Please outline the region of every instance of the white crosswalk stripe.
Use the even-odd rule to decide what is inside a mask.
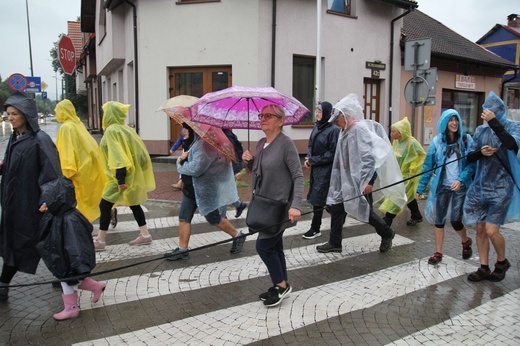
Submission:
[[[223,345],[227,343],[244,344],[262,340],[336,316],[375,305],[381,302],[407,294],[467,273],[472,270],[472,266],[464,262],[447,257],[443,259],[444,265],[436,268],[424,264],[426,259],[415,260],[407,263],[358,277],[291,293],[284,303],[287,308],[281,309],[277,308],[267,309],[260,301],[217,311],[134,332],[91,341],[96,345],[132,344],[146,342],[158,345],[176,343],[190,344]],[[170,342],[166,343],[160,342],[162,336]],[[186,326],[190,326],[190,332],[186,333]],[[90,343],[80,343],[76,345],[87,345]],[[225,329],[226,333],[217,333]],[[164,337],[166,333],[170,338]]]

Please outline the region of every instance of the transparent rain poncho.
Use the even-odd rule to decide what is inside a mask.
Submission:
[[[197,204],[200,214],[204,216],[219,208],[233,203],[238,200],[238,194],[231,164],[231,161],[227,160],[224,155],[220,154],[218,150],[197,135],[195,135],[195,140],[189,150],[189,155],[187,161],[182,164],[177,160],[177,169],[180,174],[191,176],[193,180],[193,185]]]
[[[417,175],[421,172],[422,167],[426,154],[422,146],[412,135],[411,130],[411,125],[406,117],[401,120],[391,125],[401,133],[401,140],[393,140],[392,147],[404,179]],[[408,202],[416,198],[416,192],[420,177],[418,176],[405,182],[405,189]],[[386,197],[379,209],[379,210],[385,213],[390,213],[396,215],[400,213],[403,209],[396,205],[389,199]]]
[[[464,220],[466,224],[473,225],[482,220],[480,213],[476,212],[477,207],[491,203],[501,203],[504,197],[511,196],[512,200],[509,206],[505,220],[486,220],[491,223],[501,225],[505,223],[520,220],[520,167],[517,153],[504,147],[498,137],[487,123],[477,127],[473,139],[472,151],[481,149],[485,144],[498,149],[493,156],[487,157],[485,156],[478,160],[474,181],[467,193],[464,209]],[[483,105],[483,109],[487,109],[493,112],[506,131],[514,138],[518,147],[520,148],[520,122],[509,120],[507,117],[505,104],[494,92],[490,92]]]
[[[365,198],[361,196],[376,171],[378,175],[373,187],[374,190],[385,186],[384,190],[373,193],[374,203],[385,196],[401,208],[405,206],[407,201],[405,193],[404,184],[400,183],[390,187],[386,187],[402,180],[402,176],[390,143],[382,126],[375,122],[363,119],[363,111],[355,94],[349,94],[335,105],[333,112],[339,112],[344,115],[347,122],[346,127],[340,133],[334,159],[329,190],[327,200],[328,205],[343,203],[346,212],[352,217],[364,222],[368,222],[370,211],[370,206]]]
[[[70,179],[73,183],[77,201],[77,209],[91,222],[98,218],[100,214],[99,204],[101,200],[103,190],[107,180],[104,169],[105,166],[102,154],[98,144],[88,131],[77,115],[73,104],[67,98],[57,104],[55,109],[56,115],[56,119],[61,125],[59,128],[56,140],[56,144],[59,154],[62,172],[64,176]]]
[[[106,171],[108,181],[103,192],[103,199],[112,203],[119,203],[126,206],[139,205],[145,202],[148,198],[148,192],[155,190],[155,182],[151,160],[148,152],[143,142],[134,129],[125,124],[125,120],[127,116],[127,111],[130,105],[126,105],[113,101],[103,104],[103,126],[105,132],[101,141],[100,145],[106,164]],[[116,176],[116,170],[122,168],[126,168],[126,174],[125,183],[128,187],[123,191],[120,190]]]
[[[451,208],[447,208],[446,214],[442,216],[443,222],[439,220],[440,215],[437,215],[436,206],[438,189],[445,176],[445,169],[443,165],[448,161],[446,155],[448,146],[446,136],[446,132],[449,122],[452,117],[456,117],[458,121],[458,133],[463,134],[462,119],[456,110],[452,109],[448,109],[442,113],[437,124],[437,134],[430,143],[422,169],[425,173],[421,175],[417,189],[417,193],[422,195],[430,183],[430,190],[425,209],[425,217],[430,224],[437,224],[444,223],[448,220],[451,220]],[[469,164],[465,158],[452,163],[458,165],[459,173],[458,179],[467,190],[471,182],[475,167],[473,163]],[[451,144],[450,146],[455,146],[461,157],[465,157],[471,150],[473,139],[467,134],[460,135],[456,143]]]

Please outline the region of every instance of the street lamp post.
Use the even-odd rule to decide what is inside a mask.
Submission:
[[[31,74],[32,78],[34,76],[33,67],[32,54],[31,41],[29,15],[28,0],[26,0],[26,8],[27,18],[28,36],[29,45],[30,63]]]

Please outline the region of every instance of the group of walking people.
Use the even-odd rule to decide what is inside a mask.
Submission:
[[[410,122],[405,118],[391,125],[393,157],[388,156],[388,143],[372,134],[377,132],[378,124],[367,120],[362,121],[362,110],[354,95],[348,95],[332,108],[332,116],[329,120],[330,103],[322,101],[316,112],[316,124],[311,134],[304,166],[311,169],[309,193],[307,197],[314,210],[311,228],[302,237],[306,239],[313,239],[321,235],[320,228],[323,209],[327,209],[331,215],[331,230],[328,243],[317,246],[318,252],[342,252],[341,229],[347,213],[356,219],[370,223],[382,238],[380,252],[388,251],[395,233],[390,227],[395,217],[407,206],[411,214],[406,224],[412,227],[424,220],[417,202],[428,190],[428,197],[424,213],[428,222],[434,226],[435,252],[427,261],[434,266],[442,261],[446,222],[450,222],[460,239],[463,259],[468,259],[473,255],[472,241],[464,224],[475,226],[480,268],[468,275],[469,281],[502,281],[511,265],[505,255],[505,240],[499,229],[503,223],[520,220],[520,168],[517,156],[520,143],[520,123],[508,119],[505,104],[494,92],[490,92],[483,106],[482,118],[483,124],[477,127],[473,137],[463,133],[462,119],[455,109],[447,109],[442,113],[437,124],[437,134],[432,140],[426,153],[421,145],[412,135]],[[398,190],[386,192],[386,196],[378,209],[384,213],[382,220],[372,209],[374,198],[371,192],[377,178],[381,178],[380,172],[388,172],[395,158],[403,176],[394,175],[404,181],[405,199]],[[489,263],[490,244],[495,249],[497,259],[492,272]],[[330,127],[330,122],[336,123],[341,129],[338,140],[336,129]],[[393,184],[388,180],[380,185],[384,191]],[[377,163],[379,158],[384,158],[387,167]]]
[[[53,316],[57,321],[75,317],[79,314],[78,295],[76,288],[93,292],[92,301],[97,303],[106,285],[88,277],[96,264],[95,251],[105,250],[105,238],[111,219],[111,210],[114,204],[129,206],[139,226],[140,235],[128,245],[143,245],[151,242],[143,210],[140,205],[147,200],[147,193],[155,189],[155,181],[150,157],[144,144],[135,131],[125,124],[126,115],[129,106],[113,101],[104,104],[102,126],[106,130],[99,146],[77,115],[73,104],[68,100],[60,101],[55,107],[56,119],[61,123],[55,145],[50,136],[40,129],[35,101],[30,95],[16,91],[4,103],[13,130],[0,169],[2,177],[1,190],[0,254],[4,260],[0,277],[0,301],[7,301],[9,294],[9,284],[18,271],[34,274],[42,257],[49,270],[61,281],[64,310]],[[91,222],[100,217],[100,228],[96,237],[92,238],[93,227]]]

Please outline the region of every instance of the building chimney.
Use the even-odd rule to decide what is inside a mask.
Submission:
[[[520,28],[520,18],[518,14],[511,14],[507,17],[508,21],[508,24],[507,24],[509,27]]]

